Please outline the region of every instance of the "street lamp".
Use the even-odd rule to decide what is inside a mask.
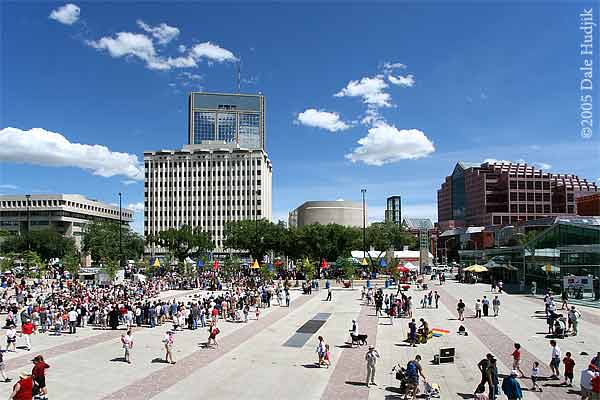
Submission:
[[[122,246],[122,193],[120,192],[118,193],[119,197],[119,267],[123,269],[122,257],[123,259]]]
[[[363,259],[366,259],[366,220],[365,203],[365,199],[366,189],[362,188],[364,189],[361,189],[362,197],[362,201],[363,231]]]
[[[32,195],[28,194],[24,197],[26,197],[26,203],[27,223],[27,245],[29,251],[30,249],[30,236],[29,238],[30,230],[30,200],[31,196]]]

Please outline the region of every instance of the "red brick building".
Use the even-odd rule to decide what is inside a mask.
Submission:
[[[600,193],[596,193],[594,194],[576,197],[577,214],[581,216],[600,216]]]
[[[575,175],[553,174],[542,171],[526,164],[510,163],[489,163],[477,164],[458,162],[451,176],[447,177],[438,192],[438,220],[440,231],[457,227],[516,224],[516,222],[576,213],[576,198],[585,194],[598,192],[597,185]]]

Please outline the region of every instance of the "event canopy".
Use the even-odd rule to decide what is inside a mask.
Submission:
[[[408,269],[409,270],[413,271],[418,270],[418,268],[420,267],[416,266],[410,262],[408,262],[404,264],[404,267]]]
[[[468,272],[477,273],[487,272],[488,270],[488,268],[478,264],[474,264],[464,269],[464,271]]]
[[[491,260],[483,266],[489,269],[505,269],[511,271],[515,271],[519,269],[509,264],[500,264],[495,262]]]
[[[399,272],[406,273],[410,271],[406,266],[399,264],[397,267],[397,271]]]

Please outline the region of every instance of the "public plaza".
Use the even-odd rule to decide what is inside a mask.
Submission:
[[[551,350],[547,333],[543,300],[540,296],[493,293],[488,284],[464,284],[449,279],[442,286],[431,280],[428,289],[440,293],[438,308],[421,308],[420,300],[427,291],[413,287],[405,293],[415,299],[413,318],[424,318],[431,328],[450,331],[412,348],[406,341],[409,319],[375,315],[375,307],[361,300],[362,281],[355,281],[355,288],[332,287],[332,301],[325,301],[328,291],[322,288],[304,296],[300,290],[291,290],[291,307],[279,306],[276,300],[262,310],[258,321],[252,309],[249,322],[219,322],[220,333],[217,347],[206,347],[207,329],[176,331],[174,345],[175,364],[165,364],[162,336],[173,326],[167,322],[161,326],[133,328],[134,345],[131,352],[131,364],[124,362],[120,336],[126,330],[122,325],[119,331],[101,330],[94,326],[77,329],[77,334],[56,337],[51,333],[33,335],[31,352],[21,348],[22,339],[17,339],[17,353],[5,353],[4,359],[8,376],[16,379],[20,370],[30,369],[32,357],[42,353],[51,368],[47,370],[48,397],[54,399],[195,399],[199,398],[226,399],[242,398],[251,399],[400,399],[399,384],[391,370],[397,363],[403,366],[417,354],[421,355],[423,372],[429,382],[439,385],[441,399],[470,399],[481,377],[476,364],[490,352],[497,358],[500,379],[511,371],[513,345],[516,341],[522,345],[522,369],[528,377],[534,360],[539,362],[542,392],[530,392],[530,378],[519,379],[526,399],[579,399],[579,374],[600,348],[600,308],[577,306],[582,316],[578,335],[556,340],[564,353],[570,350],[576,363],[573,387],[562,386],[560,380],[546,380],[550,373],[548,366]],[[490,299],[497,295],[501,300],[499,315],[475,319],[474,302],[484,296]],[[380,355],[376,367],[375,384],[367,388],[365,354],[372,344]],[[164,291],[159,298],[186,302],[211,293],[202,290]],[[318,367],[316,349],[318,336],[322,336],[331,349],[331,367]],[[351,346],[349,336],[352,320],[357,321],[359,333],[368,335],[368,345]],[[455,362],[437,364],[431,362],[442,348],[455,348]],[[466,304],[465,321],[458,321],[456,306],[460,297]],[[7,397],[13,384],[1,383],[0,397]],[[459,325],[464,325],[469,336],[457,335]],[[372,281],[374,288],[384,286],[381,281]],[[396,293],[396,288],[388,288],[384,293]]]

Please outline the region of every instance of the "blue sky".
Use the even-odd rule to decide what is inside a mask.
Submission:
[[[138,171],[144,150],[179,149],[186,141],[187,92],[191,89],[224,92],[235,90],[235,60],[242,59],[242,93],[262,92],[267,97],[267,150],[273,162],[273,217],[287,219],[287,212],[308,199],[360,199],[360,188],[366,187],[371,220],[382,218],[386,195],[402,194],[404,216],[436,218],[436,190],[457,161],[523,160],[559,173],[574,173],[595,181],[600,175],[598,166],[600,129],[589,139],[580,138],[579,129],[580,32],[578,14],[593,3],[473,4],[463,2],[350,4],[272,4],[243,2],[236,4],[171,3],[102,3],[2,2],[1,80],[0,141],[0,193],[76,193],[115,203],[121,190],[126,204],[143,204],[143,182]],[[138,212],[135,227],[140,230],[143,215]]]

